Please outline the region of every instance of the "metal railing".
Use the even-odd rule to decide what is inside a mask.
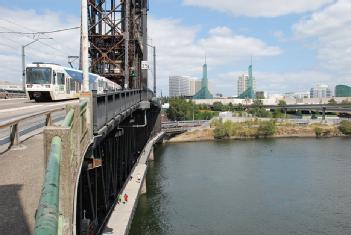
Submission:
[[[201,126],[209,122],[209,120],[196,120],[192,121],[181,121],[165,122],[161,123],[162,130],[163,129],[173,128],[190,127],[194,127]]]
[[[86,122],[88,102],[85,101],[75,106],[66,106],[67,113],[61,127],[49,127],[44,131],[45,139],[51,141],[50,148],[46,143],[47,166],[40,200],[36,215],[36,219],[34,235],[58,234],[66,234],[71,233],[72,226],[68,225],[67,218],[72,218],[73,211],[73,198],[76,185],[71,181],[77,179],[80,166],[84,157],[84,152],[90,143],[90,136],[86,134],[89,130]],[[60,168],[61,165],[65,167]]]
[[[35,234],[38,235],[57,234],[58,229],[59,209],[59,190],[60,168],[61,157],[62,147],[62,141],[60,137],[57,136],[52,139],[51,150],[49,157],[48,165],[47,170],[45,175],[44,184],[38,208],[36,215]]]
[[[10,128],[9,139],[10,144],[9,147],[19,144],[20,140],[20,133],[19,124],[25,121],[36,118],[41,116],[45,116],[45,122],[44,126],[48,126],[52,124],[53,121],[52,116],[53,113],[64,111],[65,108],[61,107],[63,108],[58,108],[33,114],[30,114],[15,118],[1,122],[0,123],[0,129],[6,128]],[[27,128],[30,129],[32,128]],[[22,130],[25,131],[27,130]]]
[[[147,100],[151,100],[154,94],[150,91],[134,90],[124,90],[126,91],[107,92],[103,94],[99,94],[95,91],[93,91],[93,128],[95,133],[102,128],[111,120],[118,115],[124,112],[135,105],[137,105],[140,101]]]

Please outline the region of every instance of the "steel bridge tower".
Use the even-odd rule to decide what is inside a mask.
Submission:
[[[105,77],[119,84],[125,89],[147,89],[147,71],[142,71],[141,66],[141,62],[147,59],[147,22],[148,0],[88,0],[88,5],[89,43],[90,41],[89,53],[91,62],[90,71]]]

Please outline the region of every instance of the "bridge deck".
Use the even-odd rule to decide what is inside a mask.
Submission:
[[[34,217],[40,196],[43,180],[44,168],[43,135],[37,135],[23,142],[20,147],[16,148],[16,147],[0,156],[0,230],[2,234],[33,234],[33,232],[35,221]]]

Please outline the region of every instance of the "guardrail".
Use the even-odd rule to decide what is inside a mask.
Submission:
[[[58,112],[63,111],[66,109],[62,107],[63,108],[58,108],[33,114],[30,114],[15,118],[1,122],[0,123],[0,129],[6,128],[10,128],[10,135],[9,133],[10,141],[10,147],[14,145],[15,145],[19,144],[20,140],[20,135],[19,124],[24,121],[35,118],[40,116],[44,116],[46,117],[45,122],[45,126],[48,126],[52,124],[52,114]]]
[[[162,129],[172,128],[185,127],[193,127],[200,126],[204,124],[209,122],[209,120],[196,120],[194,121],[179,121],[169,122],[165,122],[161,124]]]
[[[46,161],[47,165],[41,197],[36,215],[35,232],[36,235],[54,234],[72,234],[72,224],[70,219],[73,218],[74,211],[74,206],[75,190],[77,185],[79,172],[80,167],[83,161],[84,155],[91,142],[90,136],[88,135],[89,129],[87,125],[87,114],[88,102],[84,101],[77,105],[70,105],[65,108],[67,112],[64,120],[62,126],[58,127],[51,126],[46,128],[44,132],[44,148]]]
[[[137,104],[143,100],[151,100],[154,94],[150,91],[136,90],[124,90],[126,91],[107,92],[103,94],[99,94],[95,91],[93,91],[93,127],[94,133],[98,132],[102,128],[111,120],[118,115],[122,113],[131,107]]]

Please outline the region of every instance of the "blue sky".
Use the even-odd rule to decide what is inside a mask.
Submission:
[[[266,0],[258,2],[254,0],[216,0],[152,0],[150,4],[149,21],[150,37],[158,49],[158,72],[159,87],[164,94],[168,94],[168,75],[185,75],[201,77],[201,67],[206,53],[208,57],[209,69],[209,78],[215,85],[215,90],[229,96],[236,95],[236,81],[239,74],[245,73],[250,62],[250,57],[253,56],[254,74],[257,80],[257,89],[275,93],[281,93],[293,91],[307,91],[316,84],[323,83],[333,86],[339,83],[351,84],[351,43],[344,39],[351,36],[351,0],[316,0],[312,1],[297,0],[293,2]],[[36,0],[32,1],[20,0],[5,1],[0,0],[0,31],[10,28],[20,30],[17,26],[1,19],[9,19],[34,30],[53,29],[78,24],[80,15],[80,1],[64,0]],[[56,41],[50,42],[57,50],[51,53],[49,48],[45,49],[45,45],[34,45],[28,51],[28,59],[45,59],[45,55],[56,55],[50,60],[64,61],[63,56],[74,51],[78,42],[78,31],[65,35],[55,35]],[[0,35],[3,47],[0,40],[0,62],[4,59],[9,66],[1,69],[0,81],[11,77],[15,82],[19,72],[7,71],[11,68],[15,69],[18,63],[18,52],[12,52],[26,38],[11,38]]]

